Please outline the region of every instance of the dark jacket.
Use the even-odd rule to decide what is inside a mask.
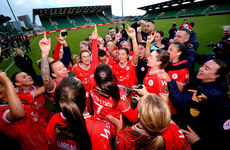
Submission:
[[[199,86],[203,87],[202,93],[207,96],[207,100],[196,102],[192,101],[192,97],[193,93],[189,92],[185,93],[187,94],[182,94],[179,90],[175,81],[173,80],[170,82],[168,82],[169,93],[169,99],[171,100],[172,104],[178,111],[178,114],[180,117],[179,127],[186,129],[186,125],[189,125],[201,138],[203,140],[207,143],[212,143],[213,133],[215,132],[216,126],[216,121],[217,115],[221,107],[221,103],[227,98],[227,88],[224,82],[221,81],[201,83],[199,80],[194,81],[193,88],[194,89],[195,89]],[[196,111],[196,115],[194,115],[194,107]]]
[[[32,65],[33,67],[32,61],[29,56],[28,56],[24,54],[24,57],[20,56],[17,56],[14,58],[15,64],[19,69],[26,70],[33,68]]]

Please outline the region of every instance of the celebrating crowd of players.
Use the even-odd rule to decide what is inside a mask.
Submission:
[[[196,39],[196,34],[192,29],[193,24],[189,25],[186,21],[175,31],[175,24],[170,32],[170,39],[164,38],[164,33],[160,30],[154,31],[154,22],[141,20],[125,28],[124,24],[118,34],[113,28],[109,28],[108,33],[104,39],[98,35],[96,24],[94,30],[85,41],[80,42],[80,54],[72,57],[77,61],[75,65],[72,60],[70,48],[66,41],[67,36],[60,33],[60,37],[56,38],[57,43],[53,52],[53,58],[49,58],[51,47],[51,40],[47,38],[45,33],[39,44],[43,57],[38,62],[41,72],[35,83],[30,75],[22,71],[14,73],[10,80],[4,72],[0,72],[0,127],[1,133],[13,140],[21,146],[15,145],[19,149],[57,149],[68,150],[81,149],[85,150],[92,149],[118,149],[122,150],[131,149],[164,149],[168,150],[211,149],[222,149],[227,145],[230,134],[230,112],[229,91],[230,39],[230,26],[224,28],[224,37],[216,46],[214,43],[214,53],[209,55],[201,55],[196,53],[199,43]],[[203,63],[198,72],[193,71],[195,62]],[[55,106],[52,112],[47,105],[48,100]]]

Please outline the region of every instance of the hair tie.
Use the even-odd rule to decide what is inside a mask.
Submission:
[[[148,134],[151,136],[162,136],[162,132],[154,132],[152,133]]]

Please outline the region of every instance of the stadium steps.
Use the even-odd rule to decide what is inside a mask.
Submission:
[[[40,17],[40,20],[44,28],[48,31],[56,30],[55,26],[52,25],[48,17]]]
[[[66,16],[53,16],[51,17],[50,17],[53,22],[57,22],[57,28],[60,29],[73,28],[74,26],[74,25],[70,23]]]
[[[77,23],[75,21],[70,19],[67,14],[66,18],[67,16],[68,21],[76,27],[78,25],[74,24]]]
[[[83,26],[89,24],[89,23],[85,18],[83,15],[69,15],[68,18],[69,16],[70,20],[74,20],[75,21],[75,25],[78,26]]]
[[[175,17],[175,16],[178,12],[178,10],[174,10],[176,11],[168,11],[163,14],[165,15],[158,17],[161,18],[171,18]]]
[[[96,14],[85,14],[84,16],[90,20],[90,23],[95,24],[101,24],[105,22],[99,18]]]
[[[193,5],[189,5],[191,6],[186,8],[185,9],[184,13],[179,14],[178,17],[191,16],[195,16],[202,15],[202,11],[203,13],[205,9],[207,9],[208,6],[207,5],[203,5],[191,4]]]
[[[219,4],[215,6],[217,7],[209,7],[211,8],[204,13],[205,15],[209,14],[222,13],[226,12],[230,12],[230,2],[229,4],[225,3],[226,4]]]

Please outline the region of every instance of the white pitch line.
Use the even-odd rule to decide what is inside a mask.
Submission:
[[[4,72],[6,73],[14,63],[14,60],[10,65]],[[35,39],[31,44],[31,45],[36,41],[38,37],[36,38]],[[25,51],[24,49],[23,54]]]

